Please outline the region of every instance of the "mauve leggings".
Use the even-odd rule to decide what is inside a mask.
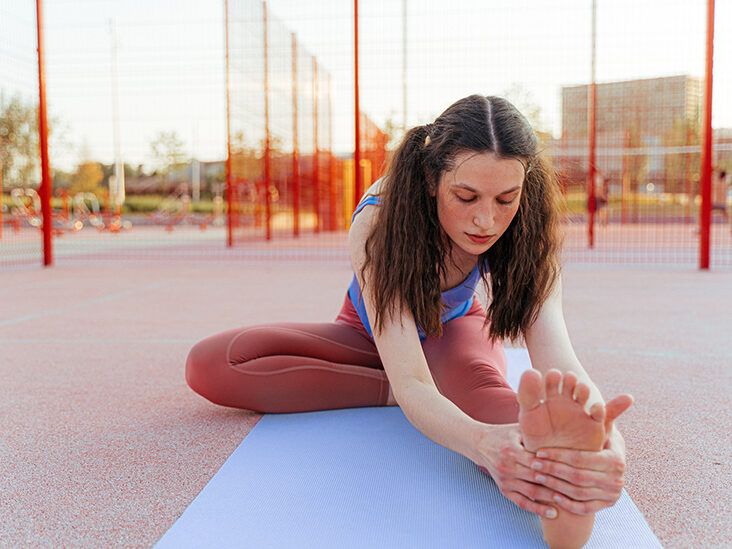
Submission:
[[[194,391],[216,404],[266,413],[285,413],[356,407],[383,406],[387,402],[389,383],[373,341],[366,332],[347,294],[341,310],[333,323],[274,323],[234,329],[211,336],[197,343],[190,352],[186,364],[186,381]],[[485,312],[476,295],[474,304],[465,316],[451,320],[444,325],[442,338],[429,337],[421,343],[431,373],[439,392],[472,418],[485,423],[515,423],[518,418],[518,405],[515,393],[505,380],[506,362],[502,344],[492,345],[484,333]]]

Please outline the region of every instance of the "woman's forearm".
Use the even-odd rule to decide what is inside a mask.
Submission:
[[[398,404],[411,424],[431,440],[440,445],[456,452],[474,461],[477,445],[481,435],[485,434],[486,424],[477,421],[466,414],[451,401],[441,394],[434,385],[429,385],[418,380],[414,381],[401,389],[399,394],[395,394]]]

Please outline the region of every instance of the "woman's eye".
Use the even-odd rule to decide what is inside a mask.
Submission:
[[[469,199],[465,199],[459,196],[456,197],[462,202],[467,203],[473,202],[476,198],[476,197],[471,198]]]
[[[513,200],[507,201],[497,200],[498,203],[502,205],[509,205],[513,203],[515,201]]]

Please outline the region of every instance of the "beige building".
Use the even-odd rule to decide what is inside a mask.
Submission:
[[[626,188],[638,189],[652,183],[657,190],[674,187],[683,188],[694,165],[698,166],[698,154],[690,153],[688,147],[698,144],[698,129],[700,125],[703,101],[703,79],[684,75],[678,76],[597,84],[596,119],[596,165],[598,170],[609,179],[611,190],[625,180]],[[588,147],[588,85],[562,87],[562,136],[552,149],[558,164],[566,176],[568,185],[584,184],[587,169]]]

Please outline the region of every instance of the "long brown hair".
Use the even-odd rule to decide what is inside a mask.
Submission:
[[[407,132],[394,154],[381,185],[381,203],[373,229],[365,244],[366,259],[360,277],[371,287],[375,308],[374,330],[382,331],[385,319],[398,317],[402,308],[407,307],[426,335],[440,337],[442,333],[441,315],[443,311],[440,284],[447,271],[446,261],[451,255],[453,243],[441,227],[437,213],[437,189],[442,174],[454,168],[456,155],[462,152],[491,152],[502,158],[518,158],[527,168],[518,211],[505,233],[479,259],[480,274],[488,289],[490,302],[487,312],[486,324],[490,323],[489,338],[518,340],[534,321],[559,275],[561,241],[560,218],[561,196],[556,175],[549,162],[539,152],[537,138],[529,123],[509,101],[500,97],[472,95],[454,103],[431,124],[413,128]]]

